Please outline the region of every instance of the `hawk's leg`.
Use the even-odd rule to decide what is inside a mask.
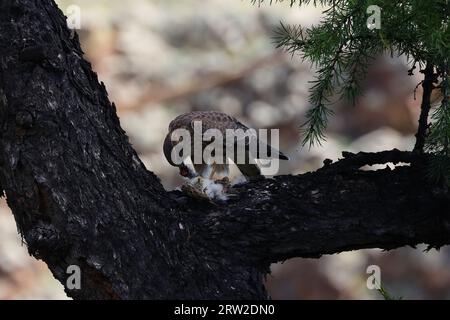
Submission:
[[[220,164],[214,163],[212,166],[212,171],[209,177],[210,180],[216,180],[214,181],[222,180],[227,177],[228,177],[229,173],[229,165],[225,163],[224,164]]]
[[[213,178],[217,171],[217,167],[214,163],[212,166],[212,169],[210,175],[209,174],[209,179],[213,180]]]

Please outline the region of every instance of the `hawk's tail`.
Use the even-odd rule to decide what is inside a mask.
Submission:
[[[280,151],[267,144],[260,144],[262,145],[258,145],[258,159],[275,159],[286,160],[290,160],[289,157]],[[263,147],[262,151],[260,146],[264,146]]]
[[[262,176],[260,168],[255,164],[250,164],[252,163],[248,164],[237,164],[238,169],[240,170],[243,175],[247,178],[258,177]]]

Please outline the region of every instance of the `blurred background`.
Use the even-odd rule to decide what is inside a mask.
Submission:
[[[65,14],[72,4],[81,8],[81,27],[78,31],[86,57],[107,87],[111,101],[116,103],[121,123],[148,169],[156,173],[168,190],[182,185],[177,169],[169,166],[162,155],[162,143],[169,123],[176,115],[192,110],[217,110],[225,112],[256,128],[280,128],[280,148],[292,158],[279,172],[296,174],[320,168],[324,158],[339,159],[341,151],[376,151],[395,148],[403,150],[412,148],[419,111],[421,91],[417,91],[418,100],[414,100],[413,92],[421,74],[409,77],[403,59],[380,56],[371,68],[363,84],[364,94],[355,106],[342,102],[335,106],[336,115],[330,121],[327,140],[322,146],[309,149],[300,147],[299,127],[308,108],[308,89],[315,72],[308,63],[275,49],[272,39],[274,28],[281,22],[310,25],[319,21],[322,10],[313,7],[289,8],[287,1],[274,5],[251,5],[250,0],[135,0],[127,2],[116,0],[58,0],[58,5]],[[384,252],[376,249],[342,253],[315,259],[292,259],[272,266],[272,274],[267,276],[267,288],[273,299],[383,299],[377,290],[368,290],[366,268],[373,263],[381,267],[381,282],[391,295],[408,299],[450,298],[450,250],[446,247],[424,253],[425,246],[417,249],[405,248]],[[18,235],[13,217],[3,198],[0,207],[0,299],[67,299],[61,284],[54,279],[45,264],[29,256]]]

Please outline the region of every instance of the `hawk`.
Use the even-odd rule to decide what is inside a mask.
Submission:
[[[205,132],[209,129],[215,129],[222,134],[223,139],[225,140],[227,129],[248,131],[250,129],[230,115],[215,111],[194,111],[177,116],[169,125],[168,132],[165,138],[163,148],[164,154],[168,162],[173,166],[179,167],[179,174],[185,177],[191,178],[200,176],[204,178],[211,179],[216,175],[228,176],[229,163],[227,155],[227,151],[231,147],[236,151],[237,140],[231,142],[227,141],[222,141],[223,149],[223,161],[217,162],[212,162],[202,158],[200,163],[194,163],[194,147],[191,148],[191,153],[187,156],[191,158],[193,165],[193,171],[187,167],[184,161],[178,165],[172,161],[172,149],[183,140],[172,136],[173,132],[178,129],[186,129],[192,138],[194,135],[195,122],[201,122],[202,130],[201,132],[202,138],[205,138]],[[276,158],[286,160],[290,160],[283,153],[262,142],[258,138],[256,134],[244,141],[245,147],[245,161],[236,161],[237,152],[232,160],[237,166],[241,173],[248,179],[261,176],[261,171],[254,159],[272,159]],[[251,142],[255,143],[259,146],[255,154],[250,153],[253,150],[249,146]],[[202,139],[202,156],[204,148],[211,142],[211,139]],[[263,158],[260,146],[267,148]],[[192,147],[194,142],[191,138]]]

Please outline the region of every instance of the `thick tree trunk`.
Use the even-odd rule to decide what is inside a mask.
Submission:
[[[98,80],[89,63],[84,61],[77,37],[72,38],[62,13],[51,0],[3,0],[0,5],[0,182],[30,253],[46,262],[56,278],[65,284],[68,265],[78,265],[81,270],[81,289],[66,290],[69,296],[76,298],[151,298],[155,299],[242,298],[262,299],[266,297],[262,281],[270,263],[294,257],[316,257],[346,250],[377,247],[387,249],[424,242],[436,247],[450,243],[450,195],[445,188],[428,184],[421,169],[426,157],[396,150],[377,154],[345,154],[345,159],[308,174],[256,181],[234,188],[229,201],[215,205],[199,202],[178,192],[166,192],[155,175],[145,169],[120,126],[114,105],[109,102],[105,88]],[[365,164],[385,163],[390,161],[411,163],[393,170],[362,171],[358,168]]]

